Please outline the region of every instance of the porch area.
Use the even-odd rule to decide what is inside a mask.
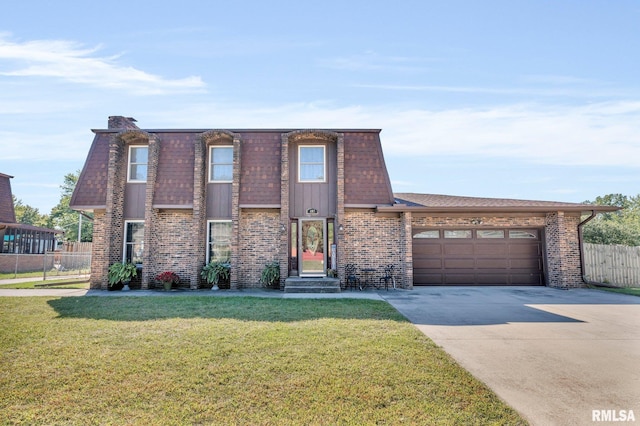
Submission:
[[[337,293],[341,292],[340,281],[338,278],[324,277],[290,277],[285,280],[284,293]]]

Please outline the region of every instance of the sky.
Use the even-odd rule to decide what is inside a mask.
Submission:
[[[0,16],[0,173],[11,175],[14,196],[47,214],[59,202],[64,175],[82,169],[93,138],[92,129],[106,129],[109,115],[134,117],[141,128],[329,128],[379,128],[393,191],[518,199],[581,202],[611,193],[638,195],[640,186],[640,1],[541,0],[431,1],[326,0],[322,1],[132,1],[5,1]]]

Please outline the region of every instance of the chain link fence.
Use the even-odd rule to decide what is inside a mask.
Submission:
[[[6,279],[28,277],[40,277],[43,279],[52,278],[58,276],[62,277],[69,276],[87,276],[90,274],[91,258],[91,252],[66,252],[56,251],[43,254],[0,254],[0,276]]]

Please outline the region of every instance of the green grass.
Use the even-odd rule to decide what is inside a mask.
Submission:
[[[9,273],[0,273],[0,280],[5,279],[23,278],[27,278],[42,277],[43,273],[42,271],[37,271],[35,272],[27,272],[15,274],[13,272]]]
[[[630,295],[636,296],[640,297],[640,288],[637,287],[633,288],[621,288],[601,287],[594,287],[600,290],[612,292]]]
[[[180,296],[167,297],[0,298],[0,402],[1,424],[126,424],[167,425],[176,424],[317,425],[410,424],[510,425],[527,423],[387,304],[379,301],[339,299],[324,300],[235,297]]]
[[[39,271],[15,273],[11,272],[7,273],[0,273],[0,280],[22,278],[42,278],[43,274],[42,270]],[[50,269],[52,270],[47,271],[47,277],[51,277],[58,276],[62,277],[70,275],[76,275],[87,274],[90,272],[85,269],[81,270],[75,269],[71,270],[59,271],[55,269]]]
[[[68,279],[50,280],[43,281],[42,279],[35,281],[6,284],[0,284],[0,289],[24,289],[47,288],[83,289],[89,289],[89,282],[85,279],[72,280],[67,278]]]

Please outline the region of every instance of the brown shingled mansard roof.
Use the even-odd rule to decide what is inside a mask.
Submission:
[[[559,211],[601,212],[618,210],[617,207],[573,203],[408,193],[393,194],[382,151],[378,129],[336,129],[328,131],[342,134],[344,138],[344,169],[345,207],[361,207],[376,208],[378,212],[396,213],[406,211],[430,213],[481,212],[536,212],[541,213]],[[193,206],[195,144],[209,129],[139,129],[132,118],[113,116],[109,118],[109,129],[93,130],[95,136],[70,204],[76,210],[105,209],[108,172],[109,142],[115,135],[126,131],[142,133],[156,137],[160,142],[158,173],[156,180],[154,207],[168,206],[188,208]],[[281,136],[295,129],[228,129],[222,132],[237,135],[241,142],[240,205],[265,206],[279,205],[281,194]]]
[[[194,167],[195,147],[196,143],[208,129],[138,129],[131,119],[120,117],[110,117],[110,126],[125,126],[93,131],[95,136],[70,204],[76,210],[104,209],[106,205],[108,170],[109,142],[113,136],[125,131],[138,131],[155,136],[160,143],[159,161],[153,206],[168,206],[190,208],[193,204]],[[281,136],[295,129],[227,129],[226,131],[239,136],[241,149],[240,205],[265,206],[279,205],[281,194]],[[381,147],[378,129],[367,129],[345,130],[338,129],[329,131],[344,134],[345,168],[345,206],[363,206],[392,205],[394,201],[390,183]]]
[[[14,178],[12,176],[0,173],[0,230],[15,228],[25,231],[41,231],[59,234],[63,233],[63,231],[40,227],[24,224],[16,223],[15,209],[14,207],[10,179]]]
[[[0,222],[9,223],[15,223],[16,221],[15,213],[12,196],[10,180],[13,176],[5,175],[7,174],[0,173]]]
[[[512,213],[523,212],[537,212],[541,213],[559,211],[575,211],[586,212],[591,211],[602,212],[619,210],[618,207],[595,205],[580,203],[574,203],[547,201],[475,197],[409,193],[394,193],[396,204],[390,207],[379,207],[378,211],[382,212],[403,211],[410,211],[432,213],[475,212],[479,213],[486,212],[508,212]]]

